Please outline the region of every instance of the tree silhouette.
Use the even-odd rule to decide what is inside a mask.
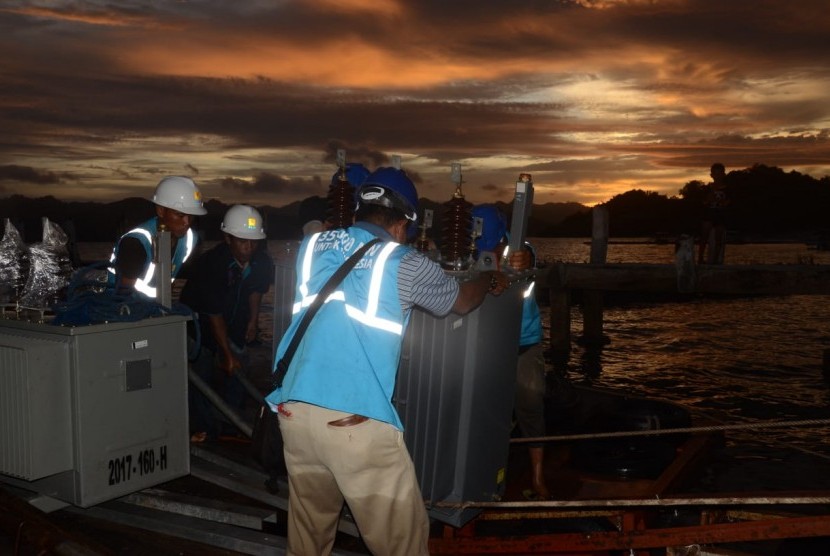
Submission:
[[[779,168],[757,164],[749,168],[727,172],[726,189],[729,200],[727,229],[731,234],[750,235],[752,239],[808,239],[829,227],[826,223],[830,209],[830,176],[819,179],[794,171],[786,172]],[[698,180],[692,180],[679,189],[679,197],[669,197],[656,193],[636,189],[615,196],[604,204],[609,210],[611,236],[650,236],[660,233],[698,235],[704,204],[710,185]],[[586,236],[591,234],[591,213],[578,213],[566,218],[558,228],[550,231],[550,235]]]
[[[757,164],[749,168],[729,171],[726,177],[727,194],[730,199],[727,227],[728,233],[772,239],[784,236],[803,238],[826,230],[830,203],[830,175],[819,179],[798,172]],[[152,215],[152,204],[145,199],[127,199],[113,203],[63,202],[52,196],[36,199],[15,195],[0,200],[0,218],[10,217],[29,243],[40,240],[41,216],[60,224],[72,220],[78,241],[113,241],[125,230]],[[644,188],[638,188],[616,195],[604,204],[609,210],[611,235],[618,237],[650,237],[660,234],[699,234],[704,198],[710,185],[694,179],[682,186],[676,196],[669,197]],[[591,235],[591,213],[589,207],[575,203],[550,203],[543,205],[534,205],[528,229],[529,236],[562,236],[585,237]],[[257,206],[265,219],[268,236],[272,239],[298,239],[301,235],[300,201],[283,207]],[[229,205],[214,200],[207,203],[208,215],[199,219],[197,226],[204,239],[220,239],[219,224]],[[422,207],[441,209],[438,203],[421,199]],[[511,214],[510,204],[502,206],[506,214]]]

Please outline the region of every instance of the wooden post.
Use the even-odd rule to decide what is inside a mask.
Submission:
[[[603,292],[599,290],[584,290],[583,295],[583,340],[586,345],[602,345],[605,341],[603,335]],[[592,237],[590,255],[590,264],[602,264],[606,263],[609,231],[608,211],[606,207],[598,206],[592,209]]]
[[[563,284],[564,263],[557,263],[548,274],[550,311],[550,345],[555,360],[568,362],[571,341],[570,332],[571,325],[570,306],[570,294]]]
[[[706,260],[707,264],[717,264],[718,253],[716,252],[717,246],[716,238],[717,236],[716,228],[713,224],[709,231],[709,235],[707,239],[706,256]]]
[[[677,287],[679,292],[688,293],[696,291],[697,285],[697,279],[695,261],[695,242],[693,237],[686,235],[679,237],[677,248],[675,255],[675,262],[677,274]]]
[[[609,234],[609,217],[607,208],[602,206],[597,206],[592,209],[592,238],[590,252],[590,263],[595,264],[604,264],[607,259],[607,254]]]

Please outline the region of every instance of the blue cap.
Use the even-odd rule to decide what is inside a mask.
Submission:
[[[345,169],[345,176],[347,181],[356,189],[362,185],[370,172],[362,163],[347,163]],[[334,186],[339,182],[341,175],[341,170],[338,169],[332,176],[330,185]]]
[[[482,204],[474,207],[471,212],[473,218],[477,217],[482,219],[482,235],[476,239],[476,248],[479,252],[486,251],[493,251],[506,236],[507,232],[507,222],[506,218],[498,208],[492,204]]]
[[[362,204],[377,204],[398,210],[404,214],[408,220],[413,221],[417,220],[418,196],[415,186],[403,170],[392,167],[381,167],[370,174],[358,191],[358,202]]]

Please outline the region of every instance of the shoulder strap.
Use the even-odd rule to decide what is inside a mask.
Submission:
[[[277,364],[272,383],[275,389],[280,388],[297,347],[312,319],[324,302],[355,265],[372,246],[380,242],[380,238],[374,238],[365,244],[351,255],[326,282],[305,313],[281,359]]]

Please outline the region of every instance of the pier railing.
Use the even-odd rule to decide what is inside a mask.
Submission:
[[[593,233],[589,263],[554,263],[536,272],[537,287],[548,290],[550,299],[551,349],[558,354],[569,354],[571,341],[571,303],[573,291],[581,291],[581,305],[583,317],[583,341],[589,345],[600,345],[606,341],[603,335],[603,292],[665,293],[711,295],[830,295],[830,265],[798,264],[703,265],[695,263],[695,245],[692,237],[678,241],[674,264],[605,263],[608,239],[607,212],[602,206],[594,210]]]

